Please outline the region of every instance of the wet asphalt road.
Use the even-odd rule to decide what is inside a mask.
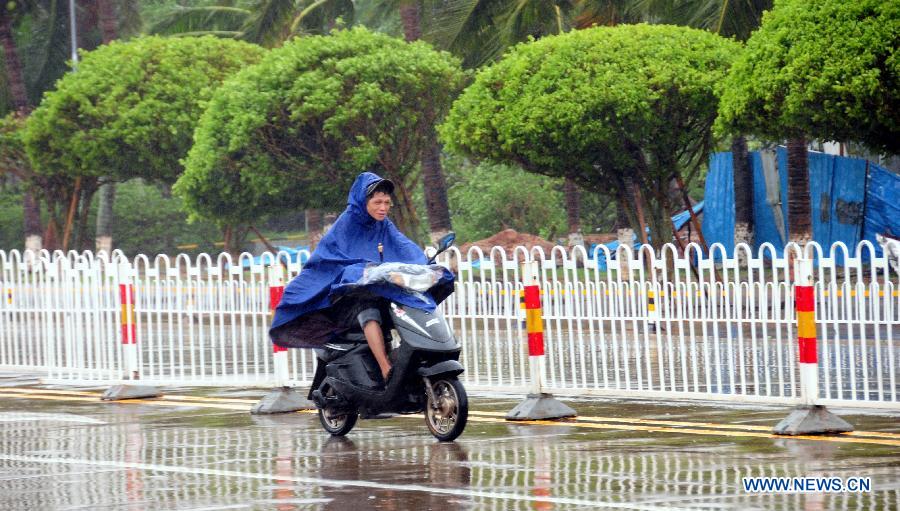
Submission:
[[[578,421],[566,423],[508,423],[501,418],[518,400],[504,396],[471,395],[470,424],[457,443],[439,444],[428,433],[420,416],[363,421],[344,439],[329,438],[312,412],[253,417],[247,412],[263,391],[167,389],[167,398],[143,402],[109,403],[99,401],[99,389],[78,389],[41,385],[32,377],[0,374],[0,510],[82,509],[86,510],[317,509],[335,510],[480,509],[564,510],[579,509],[900,509],[900,415],[869,415],[840,411],[858,430],[854,435],[821,439],[773,438],[767,430],[787,414],[783,408],[682,405],[629,401],[566,401],[580,412]],[[872,493],[759,495],[743,491],[740,478],[756,476],[870,476]]]

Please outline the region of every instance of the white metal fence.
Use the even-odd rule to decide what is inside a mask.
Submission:
[[[709,399],[792,404],[800,401],[791,261],[814,259],[820,403],[900,409],[898,378],[900,351],[893,344],[900,326],[900,277],[867,241],[851,249],[839,243],[825,251],[813,242],[802,251],[792,245],[782,253],[767,245],[755,254],[742,245],[731,255],[715,244],[708,255],[692,244],[685,255],[668,245],[657,255],[646,249],[637,252],[554,248],[550,253],[519,247],[509,253],[496,246],[486,254],[476,247],[464,254],[454,248],[441,260],[459,274],[456,292],[441,306],[463,344],[466,385],[477,389],[518,392],[528,389],[529,368],[520,303],[520,263],[534,259],[540,264],[547,359],[545,380],[547,389],[557,394]],[[255,263],[248,253],[233,261],[230,255],[126,258],[121,254],[0,252],[0,282],[5,297],[0,305],[0,367],[46,371],[47,380],[74,383],[118,382],[138,376],[145,384],[265,386],[281,384],[266,331],[270,320],[269,291],[282,267]],[[304,385],[312,379],[313,359],[310,350],[289,350],[287,384]],[[122,285],[134,285],[135,375],[128,362],[129,346],[122,346],[122,325],[131,299],[119,291]],[[301,271],[298,263],[288,263],[288,278]],[[275,262],[271,253],[262,261]]]

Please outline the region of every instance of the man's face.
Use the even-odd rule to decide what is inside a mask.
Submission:
[[[367,211],[376,221],[383,221],[387,216],[392,205],[391,195],[380,192],[375,192],[367,201],[366,205]]]

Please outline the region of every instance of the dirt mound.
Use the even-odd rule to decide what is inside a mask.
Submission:
[[[546,253],[550,253],[555,244],[535,235],[524,233],[520,233],[512,229],[506,229],[488,238],[474,242],[464,244],[459,248],[464,256],[471,247],[476,246],[481,248],[485,255],[489,255],[491,249],[496,246],[504,248],[507,254],[511,255],[516,246],[523,246],[529,249],[535,246],[541,246]]]
[[[617,233],[598,233],[594,234],[584,235],[585,246],[588,248],[593,244],[602,244],[617,240]]]

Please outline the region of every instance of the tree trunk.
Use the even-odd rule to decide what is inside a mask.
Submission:
[[[812,239],[810,194],[808,166],[807,145],[805,138],[792,138],[787,141],[788,171],[788,223],[790,231],[789,240],[803,246]]]
[[[36,253],[42,249],[42,232],[39,203],[32,193],[26,188],[23,195],[23,199],[25,238],[25,250],[30,250]]]
[[[628,216],[627,209],[621,198],[616,201],[616,223],[615,225],[617,237],[619,243],[633,249],[634,230]]]
[[[395,193],[398,199],[398,204],[393,208],[392,213],[393,220],[399,230],[417,244],[421,243],[419,229],[419,221],[417,217],[410,192],[399,179],[392,179],[395,184]]]
[[[421,38],[421,24],[419,0],[401,0],[399,10],[404,30],[404,37],[407,42],[415,41]]]
[[[97,253],[104,251],[110,255],[113,249],[112,228],[114,220],[115,183],[109,180],[99,191],[99,204],[96,222],[96,230],[95,245]],[[95,0],[103,43],[107,44],[117,38],[117,27],[116,4],[111,0]]]
[[[118,21],[116,9],[116,3],[112,0],[96,0],[100,30],[103,43],[106,44],[118,38]]]
[[[9,16],[0,16],[0,42],[3,46],[5,61],[5,70],[12,102],[14,110],[20,112],[24,115],[28,113],[29,108],[29,104],[22,67],[19,58],[15,41],[12,34],[12,21]]]
[[[432,121],[427,127],[425,146],[420,156],[422,168],[424,195],[429,223],[431,243],[434,243],[452,229],[446,186],[446,182],[443,172],[440,158],[441,150],[434,127],[434,113],[429,111],[425,116]],[[401,0],[399,9],[404,31],[404,37],[407,42],[415,41],[421,39],[421,23],[420,0]],[[401,217],[417,218],[411,204],[397,209],[408,208],[409,212],[398,211]],[[415,238],[419,234],[406,232]],[[414,223],[418,224],[417,219]]]
[[[734,136],[731,147],[733,158],[733,177],[735,220],[734,244],[744,243],[752,247],[754,242],[753,235],[754,231],[753,220],[753,176],[749,161],[746,138],[742,136]]]
[[[452,230],[447,193],[446,181],[442,169],[440,158],[441,150],[433,129],[430,129],[431,137],[422,154],[422,167],[424,195],[430,230],[430,236],[432,244]]]
[[[0,43],[3,47],[5,62],[5,70],[14,111],[24,116],[28,114],[30,109],[24,76],[15,41],[12,33],[11,18],[7,16],[0,16]],[[42,249],[42,230],[38,202],[26,185],[23,194],[23,202],[25,249],[37,252]]]
[[[114,219],[113,212],[113,206],[115,197],[116,187],[115,183],[109,182],[101,187],[99,191],[99,201],[97,214],[96,231],[96,253],[104,251],[109,255],[112,251],[112,227]]]
[[[81,185],[82,177],[76,178],[66,219],[63,235],[62,245],[61,247],[64,252],[68,251],[77,209],[79,198],[81,191]]]
[[[568,229],[568,243],[570,247],[575,246],[584,246],[584,239],[581,231],[580,220],[580,192],[574,179],[570,177],[566,177],[564,187],[566,209]]]
[[[96,178],[85,178],[83,181],[81,197],[79,207],[79,212],[78,227],[75,236],[75,240],[73,244],[76,250],[81,251],[90,249],[88,238],[88,219],[93,198],[98,188]]]

